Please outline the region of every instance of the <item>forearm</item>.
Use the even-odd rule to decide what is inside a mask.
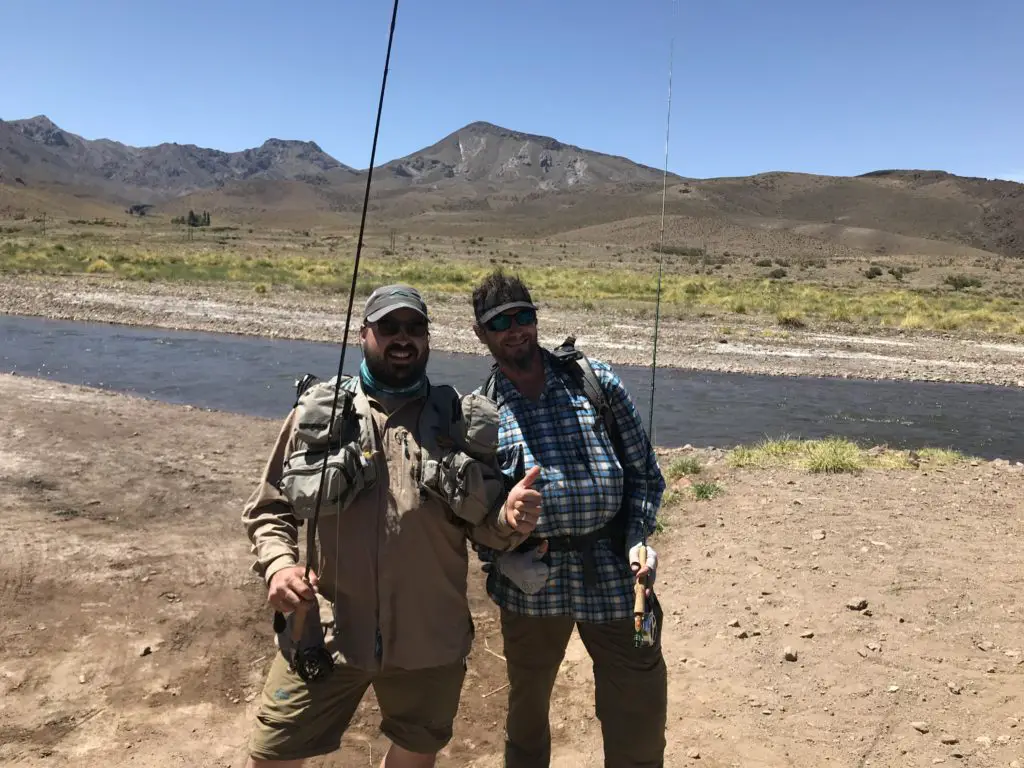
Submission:
[[[518,532],[508,523],[505,507],[506,498],[500,505],[479,524],[471,527],[467,533],[472,542],[486,548],[497,551],[508,551],[516,548],[528,538],[529,534]]]
[[[298,534],[298,522],[287,500],[279,490],[283,461],[291,444],[292,413],[283,423],[273,450],[263,472],[258,485],[244,506],[241,517],[246,534],[252,545],[250,552],[256,557],[250,569],[268,582],[277,571],[297,563],[299,559]]]

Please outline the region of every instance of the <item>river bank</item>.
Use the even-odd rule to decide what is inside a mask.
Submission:
[[[963,760],[972,765],[1007,765],[1024,758],[1020,592],[1024,564],[1018,491],[1024,467],[936,453],[865,455],[858,471],[815,472],[795,451],[659,451],[671,488],[660,515],[658,591],[665,612],[663,643],[670,672],[666,767],[920,765]],[[5,510],[0,529],[9,551],[0,568],[0,763],[30,766],[241,766],[262,682],[274,650],[265,588],[254,575],[240,515],[277,433],[277,420],[214,412],[20,376],[0,377],[0,502]],[[438,768],[500,768],[506,677],[496,608],[485,595],[479,563],[470,559],[470,604],[477,631],[453,742],[440,755]],[[553,768],[600,765],[601,742],[590,659],[574,633],[555,686],[552,710]],[[386,745],[378,730],[379,714],[371,691],[357,711],[339,753],[310,764],[322,768],[376,765]]]
[[[976,332],[939,333],[844,326],[799,328],[781,327],[771,319],[733,317],[727,322],[714,318],[662,316],[656,357],[659,366],[718,372],[971,383],[1024,387],[1024,345],[1011,337],[996,340]],[[37,317],[332,342],[342,339],[347,296],[278,289],[263,294],[231,283],[195,285],[124,280],[100,276],[34,276],[9,274],[0,277],[0,312]],[[651,365],[653,321],[626,310],[597,306],[589,310],[536,298],[541,307],[541,341],[553,347],[572,334],[586,353],[614,364]],[[485,352],[471,331],[472,319],[467,296],[427,295],[433,317],[432,348],[452,352],[479,354]],[[357,338],[361,300],[356,298],[350,340]]]

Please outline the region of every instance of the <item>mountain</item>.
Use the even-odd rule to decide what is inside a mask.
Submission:
[[[166,143],[151,147],[137,148],[106,139],[88,140],[60,128],[43,115],[26,120],[0,121],[0,177],[21,178],[25,184],[43,184],[95,189],[119,202],[152,203],[191,192],[254,178],[272,180],[294,180],[324,183],[343,183],[359,176],[354,170],[332,158],[313,142],[269,139],[259,147],[238,152],[227,152],[174,143]]]
[[[638,182],[660,183],[664,172],[634,162],[626,158],[590,151],[547,137],[518,132],[485,122],[474,122],[450,134],[437,143],[417,152],[387,163],[381,169],[382,184],[441,185],[463,182],[485,186],[492,190],[524,193],[593,188],[598,186]]]
[[[975,250],[1024,258],[1024,185],[1014,182],[964,177],[938,170],[875,170],[853,178],[777,171],[739,178],[687,179],[670,174],[666,209],[668,242],[683,245],[701,244],[714,251],[837,254],[843,249],[872,254],[926,253],[941,256]],[[179,216],[190,208],[209,211],[219,219],[300,228],[353,223],[361,209],[367,172],[343,165],[313,142],[270,139],[257,148],[231,152],[170,143],[140,149],[107,139],[86,140],[41,117],[0,123],[0,214],[45,210],[55,215],[95,215],[101,207],[152,202],[155,216]],[[375,167],[370,202],[374,226],[451,236],[552,237],[631,245],[655,243],[659,232],[663,171],[614,156],[484,122],[473,122],[418,151]]]

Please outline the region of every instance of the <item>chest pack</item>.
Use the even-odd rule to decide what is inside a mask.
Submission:
[[[280,486],[298,519],[309,520],[314,514],[323,466],[327,464],[320,510],[322,516],[342,513],[360,493],[372,488],[380,481],[383,458],[370,403],[355,377],[345,377],[340,386],[333,430],[329,431],[335,380],[320,382],[307,373],[296,386],[294,447],[284,461]],[[430,385],[418,418],[416,436],[419,446],[419,465],[414,475],[422,498],[425,493],[441,501],[451,511],[453,522],[475,526],[482,522],[504,502],[507,484],[497,465],[498,415],[495,403],[478,394],[460,395],[451,385]]]

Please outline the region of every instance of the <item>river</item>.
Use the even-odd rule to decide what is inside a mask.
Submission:
[[[949,447],[985,458],[1024,459],[1024,389],[982,385],[750,375],[659,368],[656,379],[655,442],[665,448],[685,445],[727,447],[771,437],[816,438],[838,434],[866,445],[886,444],[896,448]],[[108,389],[173,403],[272,418],[282,417],[292,405],[295,379],[306,371],[328,379],[337,369],[339,346],[329,344],[0,315],[0,371]],[[428,371],[432,378],[468,391],[481,384],[489,369],[489,357],[432,352]],[[646,425],[650,392],[650,368],[618,366],[614,368],[630,389]],[[354,373],[361,358],[357,348],[348,349],[345,372]]]

